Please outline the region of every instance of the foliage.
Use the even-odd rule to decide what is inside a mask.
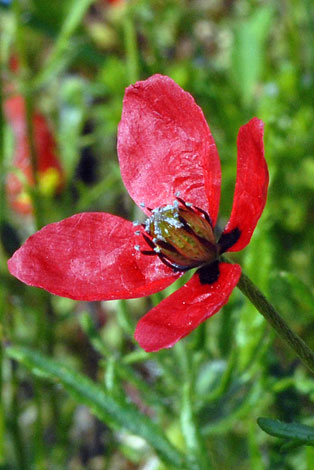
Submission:
[[[9,275],[5,262],[20,243],[40,226],[82,211],[108,211],[135,220],[139,216],[121,183],[116,154],[116,135],[125,87],[156,72],[168,75],[192,94],[204,111],[216,141],[222,163],[222,202],[219,218],[221,229],[228,218],[233,197],[235,174],[236,134],[240,126],[256,115],[265,122],[265,154],[270,168],[271,184],[266,208],[250,245],[243,252],[232,257],[280,310],[286,321],[310,346],[314,346],[313,295],[310,282],[314,277],[313,233],[314,171],[313,154],[313,4],[308,0],[299,2],[183,0],[84,1],[15,0],[0,2],[2,100],[6,100],[12,83],[28,102],[30,112],[37,109],[46,117],[56,141],[66,183],[58,194],[39,194],[36,187],[28,188],[35,204],[35,215],[21,216],[8,205],[5,191],[6,175],[13,171],[14,135],[0,113],[0,299],[2,351],[1,355],[0,464],[7,469],[155,469],[182,468],[181,457],[188,469],[243,469],[306,470],[314,467],[314,447],[299,445],[313,442],[309,426],[313,425],[314,380],[284,344],[276,338],[250,303],[237,289],[224,309],[172,349],[148,354],[139,349],[133,338],[136,321],[165,296],[161,293],[145,299],[86,303],[50,296],[35,288],[27,288]],[[9,65],[12,53],[20,59],[20,72],[14,74]],[[291,439],[299,444],[282,447],[274,436]],[[281,424],[269,419],[256,421],[262,415],[282,420]]]

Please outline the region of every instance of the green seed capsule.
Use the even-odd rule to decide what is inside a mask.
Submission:
[[[207,215],[198,209],[191,205],[180,204],[176,200],[173,204],[158,208],[153,210],[150,218],[146,221],[145,230],[150,236],[152,241],[155,246],[154,250],[165,257],[172,263],[177,266],[188,267],[194,267],[213,262],[217,257],[217,249],[213,230]]]

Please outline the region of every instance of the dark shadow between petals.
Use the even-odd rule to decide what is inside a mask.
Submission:
[[[201,284],[211,284],[215,283],[218,279],[220,274],[219,265],[220,264],[218,260],[212,263],[212,264],[201,267],[197,272]]]

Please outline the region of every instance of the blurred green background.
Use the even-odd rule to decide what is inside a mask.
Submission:
[[[255,115],[265,122],[265,153],[270,172],[270,186],[267,205],[250,244],[243,253],[231,255],[278,309],[289,324],[310,346],[314,347],[313,249],[314,219],[313,99],[314,95],[313,56],[314,6],[310,0],[237,0],[149,0],[128,1],[44,0],[1,1],[0,6],[2,88],[5,101],[9,83],[30,99],[31,106],[45,114],[56,140],[57,152],[65,174],[64,188],[54,197],[41,195],[42,219],[16,213],[5,201],[6,174],[11,172],[14,138],[9,124],[2,121],[1,188],[0,303],[3,345],[26,346],[45,358],[40,367],[33,356],[2,353],[0,429],[0,469],[166,470],[173,468],[153,445],[149,446],[129,428],[129,418],[123,414],[124,403],[134,402],[142,415],[156,421],[171,443],[186,455],[187,469],[310,470],[314,468],[314,451],[312,447],[302,447],[282,454],[278,439],[267,436],[256,424],[257,417],[264,416],[313,425],[314,380],[284,344],[274,336],[262,318],[237,289],[221,312],[171,350],[150,354],[140,351],[132,338],[137,319],[164,296],[163,292],[150,298],[87,304],[49,296],[37,289],[24,286],[8,274],[5,261],[21,243],[42,224],[46,224],[82,211],[105,211],[136,220],[138,214],[121,181],[116,152],[116,137],[125,86],[156,73],[168,75],[191,94],[204,111],[219,150],[222,167],[222,193],[219,223],[224,227],[231,210],[236,172],[236,138],[239,127]],[[95,418],[85,394],[75,394],[71,387],[64,391],[59,370],[45,376],[46,357],[86,375],[121,404],[122,417],[119,422]],[[13,73],[9,65],[12,54],[18,57],[21,69]]]

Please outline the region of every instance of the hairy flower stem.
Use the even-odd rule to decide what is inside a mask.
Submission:
[[[270,324],[282,339],[284,341],[291,347],[306,367],[314,374],[314,353],[297,334],[292,331],[273,306],[247,276],[243,272],[237,286],[241,291],[253,304],[256,308]]]

